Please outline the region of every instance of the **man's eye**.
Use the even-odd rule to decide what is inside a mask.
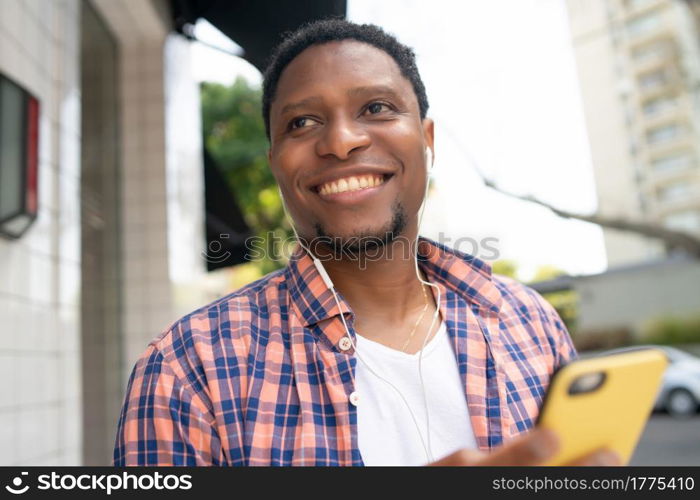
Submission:
[[[384,108],[389,109],[389,106],[383,103],[379,102],[375,102],[373,103],[372,103],[367,107],[367,111],[371,114],[377,114],[385,110],[384,109]]]
[[[305,127],[311,124],[311,120],[310,120],[306,117],[300,117],[293,119],[289,124],[289,129],[291,130]]]

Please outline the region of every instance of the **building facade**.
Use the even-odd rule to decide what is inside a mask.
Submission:
[[[700,40],[695,19],[687,3],[679,0],[567,0],[572,38],[586,118],[597,189],[599,210],[602,215],[644,221],[700,235]],[[613,266],[652,259],[664,255],[667,251],[660,242],[629,233],[605,229],[605,239],[609,265]]]
[[[116,425],[129,371],[147,343],[181,314],[212,299],[206,292],[203,231],[204,211],[198,85],[189,72],[189,42],[173,33],[166,2],[143,0],[1,0],[0,5],[0,73],[30,92],[40,102],[39,131],[38,217],[21,239],[0,239],[0,442],[0,465],[109,465]]]

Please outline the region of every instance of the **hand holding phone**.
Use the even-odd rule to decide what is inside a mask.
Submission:
[[[646,349],[640,351],[575,361],[560,368],[553,376],[535,429],[507,443],[490,453],[473,450],[461,450],[429,465],[442,466],[522,466],[545,465],[568,466],[596,466],[627,465],[651,411],[668,361],[664,353],[657,349]]]
[[[629,462],[653,407],[668,360],[664,353],[656,348],[575,361],[562,367],[553,376],[536,425],[554,431],[560,439],[560,450],[544,465],[562,465],[597,449],[606,448],[618,454],[625,465]]]

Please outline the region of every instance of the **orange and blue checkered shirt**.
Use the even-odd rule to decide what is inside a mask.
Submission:
[[[348,399],[354,389],[355,357],[352,349],[342,350],[339,344],[346,333],[339,315],[342,310],[353,337],[353,311],[339,293],[341,311],[308,255],[298,245],[287,266],[178,320],[150,344],[133,369],[119,421],[114,456],[114,465],[363,465],[357,439],[357,409]],[[509,278],[493,275],[488,263],[421,236],[419,250],[419,265],[429,280],[441,289],[440,312],[451,338],[478,447],[482,450],[491,449],[533,427],[553,370],[577,355],[570,338],[555,309],[533,290]]]

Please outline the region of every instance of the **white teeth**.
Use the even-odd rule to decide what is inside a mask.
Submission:
[[[340,193],[348,191],[354,191],[377,186],[384,182],[383,176],[365,175],[363,176],[353,176],[326,183],[319,187],[319,194],[326,195],[336,193]]]

